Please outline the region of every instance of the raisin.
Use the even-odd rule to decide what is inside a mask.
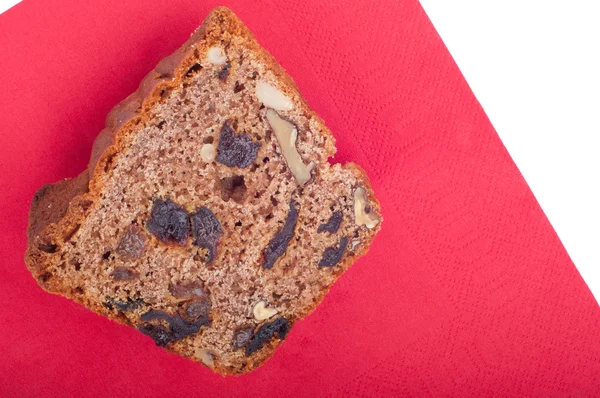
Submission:
[[[140,227],[132,225],[121,238],[116,249],[116,253],[125,259],[132,260],[139,258],[142,254],[147,244],[147,239]]]
[[[116,309],[120,311],[132,311],[144,306],[148,304],[141,298],[134,298],[136,299],[129,298],[125,301],[121,301],[107,296],[104,306],[111,310]]]
[[[180,340],[196,333],[200,330],[201,325],[199,322],[195,322],[189,323],[183,319],[179,317],[174,317],[169,324],[169,330],[171,333],[174,341]]]
[[[190,230],[190,219],[188,213],[180,206],[168,199],[164,201],[160,199],[156,199],[153,203],[150,220],[147,224],[147,229],[160,240],[166,243],[175,242],[181,245],[186,243]]]
[[[48,253],[55,253],[57,250],[58,246],[55,244],[43,244],[43,243],[38,245],[38,249],[41,251]]]
[[[253,336],[253,328],[249,326],[238,328],[234,333],[232,344],[234,350],[244,347],[250,342]]]
[[[201,326],[208,326],[210,323],[208,319],[203,317],[193,322],[189,322],[177,315],[172,316],[163,311],[157,310],[152,310],[140,316],[142,321],[147,322],[139,327],[140,331],[154,339],[157,345],[164,346],[173,341],[181,340],[191,335],[195,334],[200,331]],[[169,326],[168,331],[164,326],[152,324],[148,322],[158,320],[167,322]]]
[[[262,267],[265,269],[271,269],[278,258],[284,254],[292,237],[293,237],[295,227],[298,217],[298,212],[292,199],[290,202],[290,209],[283,228],[278,232],[275,235],[263,253],[264,261]]]
[[[209,313],[209,304],[207,300],[202,300],[200,301],[193,301],[184,305],[184,317],[192,321],[196,321],[202,318],[208,319]]]
[[[179,299],[186,299],[205,298],[209,297],[203,285],[199,282],[196,282],[185,285],[169,285],[169,292],[175,297]]]
[[[141,316],[141,320],[147,322],[154,320],[163,320],[169,322],[171,321],[172,317],[167,313],[163,311],[157,310],[151,310]]]
[[[247,186],[246,188],[244,176],[235,176],[227,177],[217,180],[216,188],[220,191],[220,198],[226,202],[232,199],[237,203],[242,203],[246,196]]]
[[[227,166],[244,168],[253,163],[256,158],[260,144],[252,141],[248,134],[237,136],[230,122],[226,122],[220,131],[219,140],[217,151],[216,161]]]
[[[172,341],[173,341],[173,338],[169,331],[162,325],[144,324],[137,329],[142,333],[150,337],[154,340],[156,345],[163,347]]]
[[[269,340],[276,336],[280,339],[284,339],[289,331],[290,327],[289,323],[286,318],[281,317],[271,322],[264,324],[253,337],[246,349],[245,355],[248,356],[262,348]]]
[[[328,267],[335,266],[341,259],[348,243],[348,237],[342,237],[338,247],[330,247],[325,250],[321,259],[317,266],[324,267]]]
[[[231,66],[230,62],[226,63],[222,69],[217,75],[218,79],[222,81],[226,81],[228,77],[230,72],[229,70]]]
[[[341,224],[343,217],[342,211],[335,211],[326,223],[322,224],[318,227],[317,232],[320,233],[325,231],[333,234],[337,232]]]
[[[127,281],[135,279],[138,276],[135,272],[130,269],[126,267],[115,267],[115,268],[111,274],[111,276],[114,280],[119,281]]]
[[[193,75],[202,69],[202,67],[200,64],[196,63],[190,67],[186,73],[186,77],[189,77]]]
[[[216,247],[223,234],[223,231],[220,223],[212,211],[205,207],[201,207],[192,215],[193,227],[194,244],[209,251],[206,263],[211,263],[214,259],[216,255]]]
[[[244,84],[240,84],[237,80],[235,83],[234,89],[234,93],[237,93],[244,90],[245,88]]]

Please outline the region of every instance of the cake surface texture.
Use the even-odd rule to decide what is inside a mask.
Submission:
[[[331,286],[356,259],[365,254],[381,226],[381,210],[365,173],[357,164],[329,164],[336,150],[333,136],[301,96],[292,80],[230,10],[220,7],[210,13],[203,24],[177,52],[162,60],[133,93],[109,112],[105,127],[94,143],[88,169],[75,178],[42,187],[34,196],[29,215],[27,266],[40,285],[49,292],[61,294],[110,319],[134,327],[165,349],[199,362],[224,375],[245,373],[263,364],[292,329],[293,324],[314,310]]]

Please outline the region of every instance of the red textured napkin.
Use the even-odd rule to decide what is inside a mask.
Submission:
[[[591,396],[600,394],[600,310],[471,91],[417,1],[232,1],[228,3],[295,79],[307,99],[335,133],[339,150],[334,162],[356,160],[368,171],[381,202],[385,223],[370,252],[342,277],[316,312],[296,325],[273,359],[257,371],[238,378],[216,376],[199,364],[166,353],[137,331],[102,318],[65,299],[41,291],[23,263],[27,211],[33,192],[43,184],[78,174],[87,164],[92,143],[111,107],[135,89],[143,76],[162,58],[178,48],[217,2],[190,0],[153,1],[145,0],[26,0],[0,17],[0,129],[0,191],[3,195],[0,218],[0,395],[7,396],[416,396],[433,395],[474,396]]]

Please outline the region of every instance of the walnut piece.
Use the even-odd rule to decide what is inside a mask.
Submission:
[[[354,191],[354,203],[355,221],[356,225],[360,226],[364,225],[371,229],[375,227],[379,222],[379,218],[374,214],[366,211],[367,204],[366,193],[365,188],[359,187]]]
[[[263,103],[265,107],[273,109],[279,111],[288,111],[293,109],[294,105],[290,98],[288,97],[279,90],[273,86],[263,81],[259,81],[256,86],[256,95],[259,101]]]
[[[277,309],[266,307],[266,303],[264,301],[260,301],[254,306],[253,310],[253,314],[256,320],[262,321],[263,320],[270,318],[278,313]]]
[[[301,187],[311,178],[311,172],[314,167],[314,162],[305,165],[296,148],[296,141],[298,133],[297,127],[292,123],[280,117],[278,113],[272,109],[268,109],[266,113],[267,119],[277,138],[284,158],[292,174]]]
[[[207,56],[209,62],[219,65],[225,64],[227,60],[227,57],[224,51],[221,47],[218,46],[214,46],[208,49]]]
[[[206,349],[201,349],[199,353],[200,360],[201,360],[203,364],[210,368],[214,368],[214,361],[216,356],[214,352],[212,350]]]

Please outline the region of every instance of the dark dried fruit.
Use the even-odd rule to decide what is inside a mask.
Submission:
[[[189,77],[191,76],[202,69],[202,67],[200,64],[196,63],[190,67],[186,73],[186,76]]]
[[[179,317],[173,317],[169,325],[169,331],[171,332],[174,341],[180,340],[196,333],[200,330],[200,328],[203,323],[199,322],[195,322],[189,323],[183,319]]]
[[[318,227],[317,232],[320,233],[325,231],[332,234],[337,232],[341,224],[343,218],[343,214],[339,211],[335,211],[330,218],[326,223],[322,224]]]
[[[325,250],[321,259],[317,266],[324,267],[328,267],[335,266],[341,259],[348,243],[348,237],[342,237],[338,247],[330,247]]]
[[[159,199],[154,200],[151,212],[151,218],[147,224],[147,229],[160,240],[166,243],[176,242],[182,246],[186,243],[190,230],[190,219],[188,213],[180,206],[168,199],[165,201]]]
[[[227,166],[244,168],[253,163],[256,158],[260,144],[252,141],[248,134],[237,136],[231,125],[231,122],[226,122],[223,126],[220,132],[219,141],[217,151],[216,161]]]
[[[244,84],[240,84],[237,80],[235,83],[234,89],[234,93],[237,93],[244,90],[245,88]]]
[[[248,327],[244,327],[237,329],[234,333],[232,344],[234,350],[244,347],[250,342],[253,336],[253,328],[249,326]]]
[[[55,253],[57,250],[58,246],[55,244],[43,244],[43,243],[38,245],[38,249],[41,251],[48,253]]]
[[[157,310],[151,310],[141,316],[141,320],[146,322],[154,320],[163,320],[169,322],[170,322],[172,318],[171,315],[163,311]]]
[[[290,209],[284,225],[280,231],[276,233],[274,237],[270,242],[268,246],[263,252],[264,262],[262,267],[266,269],[271,269],[278,258],[284,254],[292,237],[293,237],[295,227],[298,217],[298,212],[292,199],[290,202]]]
[[[119,281],[127,281],[135,279],[138,276],[135,272],[130,269],[126,267],[115,267],[115,268],[111,274],[111,276],[114,280]]]
[[[244,354],[248,356],[262,348],[264,344],[276,336],[280,339],[284,339],[289,331],[290,327],[289,323],[286,318],[281,317],[271,322],[264,324],[253,337]]]
[[[118,300],[107,296],[104,306],[111,310],[116,309],[123,312],[128,311],[132,311],[144,306],[148,304],[141,298],[134,298],[136,299],[129,298],[125,301]]]
[[[150,337],[154,340],[156,345],[163,347],[174,340],[170,332],[162,325],[155,325],[147,323],[139,326],[138,330],[142,333]]]
[[[229,70],[231,66],[230,62],[226,63],[222,69],[217,75],[218,79],[222,81],[226,81],[228,77],[230,72]]]
[[[227,177],[217,180],[217,188],[219,189],[220,197],[226,202],[232,199],[237,203],[242,203],[246,196],[246,192],[247,188],[245,184],[244,176],[233,176],[231,177]]]
[[[208,295],[203,286],[201,282],[195,282],[185,285],[169,285],[169,292],[175,297],[179,299],[186,299],[208,298]]]
[[[212,262],[216,255],[216,247],[223,234],[223,231],[220,223],[212,211],[205,207],[201,207],[192,216],[193,226],[194,244],[209,251],[206,263],[208,264]]]
[[[133,260],[139,258],[142,254],[147,244],[148,240],[143,231],[139,226],[132,225],[121,238],[116,249],[117,254],[127,260]]]
[[[196,321],[201,318],[205,318],[208,319],[209,313],[209,304],[208,300],[204,299],[199,301],[193,301],[184,305],[183,312],[183,316],[187,319],[191,321]]]
[[[160,346],[164,346],[173,341],[181,340],[191,335],[195,334],[200,330],[201,326],[207,326],[211,324],[206,317],[200,318],[193,322],[189,322],[177,315],[172,316],[164,311],[156,310],[152,310],[140,316],[142,321],[147,322],[138,328],[141,332],[149,336],[154,339],[156,344]],[[167,322],[169,327],[168,330],[162,325],[156,325],[148,322],[155,321],[155,320]]]

